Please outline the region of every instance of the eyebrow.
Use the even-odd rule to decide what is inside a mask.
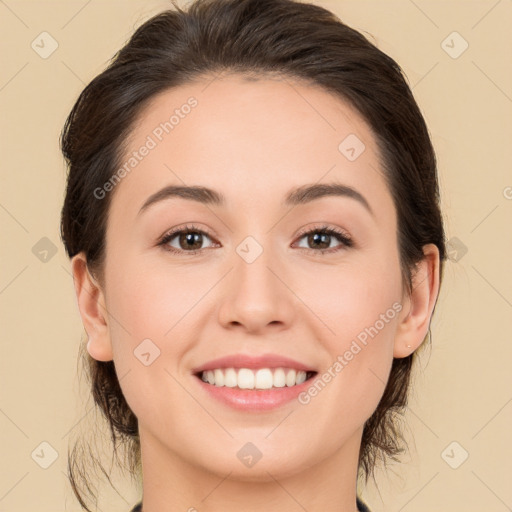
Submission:
[[[365,197],[355,189],[349,186],[337,183],[329,183],[325,184],[314,184],[301,186],[290,191],[286,196],[283,202],[284,206],[293,206],[305,204],[320,198],[331,196],[338,196],[350,198],[358,201],[374,217],[374,213]],[[221,193],[212,189],[202,186],[192,186],[170,185],[163,188],[150,196],[145,202],[139,211],[138,215],[155,203],[171,198],[177,197],[198,202],[206,205],[223,206],[227,203],[225,196]]]

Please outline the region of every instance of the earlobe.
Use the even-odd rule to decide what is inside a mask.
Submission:
[[[394,345],[394,358],[400,358],[407,357],[420,346],[427,335],[434,307],[438,296],[440,283],[440,262],[439,251],[436,245],[428,244],[423,247],[424,257],[417,265],[415,273],[412,277],[412,291],[407,300],[408,307],[404,309],[404,314],[397,327]]]
[[[72,258],[71,263],[75,290],[80,313],[83,324],[88,336],[87,350],[92,357],[99,361],[111,361],[113,358],[113,354],[108,326],[108,319],[105,304],[104,294],[99,284],[90,273],[87,266],[87,262],[83,251]]]

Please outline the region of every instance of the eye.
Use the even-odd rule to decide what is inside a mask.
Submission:
[[[299,240],[306,239],[306,243],[314,247],[304,247],[299,246],[299,248],[321,254],[337,252],[344,248],[353,247],[353,242],[350,236],[342,230],[324,225],[320,227],[311,229],[303,232],[299,235]],[[210,236],[203,230],[193,225],[186,225],[188,226],[173,229],[162,237],[158,244],[168,251],[179,254],[195,255],[206,248],[202,247],[205,238],[212,240]],[[333,248],[331,244],[336,239],[340,244]],[[214,242],[211,247],[220,245]]]
[[[179,253],[195,254],[203,250],[202,245],[205,237],[211,240],[207,233],[193,225],[189,225],[172,230],[164,235],[158,243],[158,245],[171,252]]]
[[[306,243],[311,245],[314,247],[301,247],[321,254],[337,252],[344,248],[353,247],[353,242],[350,236],[343,231],[336,228],[331,228],[325,225],[301,233],[299,239],[306,239]],[[332,247],[331,243],[334,239],[341,243],[336,247]]]

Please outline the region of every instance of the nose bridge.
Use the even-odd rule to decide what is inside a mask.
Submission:
[[[290,321],[293,310],[291,293],[282,281],[281,275],[283,266],[279,260],[279,248],[271,246],[272,232],[267,236],[260,236],[260,241],[252,236],[248,236],[239,243],[233,255],[233,268],[225,290],[220,310],[220,321],[225,324],[235,323],[244,325],[248,330],[258,330],[272,323],[286,323]]]
[[[271,247],[270,236],[264,238],[260,237],[260,242],[254,236],[248,236],[237,246],[233,282],[238,299],[246,304],[253,303],[253,307],[260,308],[270,305],[272,298],[279,294],[277,278],[270,269],[275,268],[279,268],[279,264],[277,260],[277,249]]]

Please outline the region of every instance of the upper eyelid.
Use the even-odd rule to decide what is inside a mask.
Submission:
[[[323,231],[332,232],[335,234],[344,236],[347,238],[352,239],[351,235],[343,228],[330,226],[324,223],[320,225],[306,228],[299,231],[296,237],[301,237],[312,232],[319,232]]]
[[[343,235],[351,239],[351,235],[343,228],[335,228],[324,224],[320,226],[316,226],[305,228],[299,231],[295,236],[297,237],[301,237],[311,232],[322,231],[333,231],[337,234]],[[190,226],[177,227],[179,228],[169,230],[162,235],[161,239],[178,234],[184,231],[197,232],[204,234],[211,238],[216,238],[206,230],[202,229],[198,227]]]

